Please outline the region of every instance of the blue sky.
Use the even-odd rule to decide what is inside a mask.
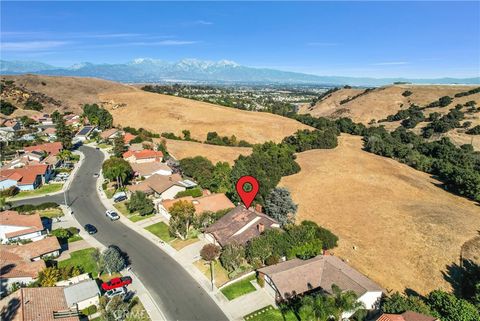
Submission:
[[[140,56],[173,61],[189,58],[208,60],[231,60],[244,65],[326,75],[389,77],[472,77],[480,75],[480,2],[243,2],[20,2],[1,1],[1,58],[7,60],[33,60],[63,66],[85,61],[97,63],[124,63]]]

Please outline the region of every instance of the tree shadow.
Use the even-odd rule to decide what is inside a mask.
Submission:
[[[0,312],[0,319],[6,321],[14,320],[17,316],[17,311],[20,309],[21,303],[19,299],[15,297],[9,300],[6,306],[4,306]]]
[[[480,265],[473,261],[468,259],[464,259],[458,264],[454,263],[445,267],[447,268],[446,272],[442,272],[444,279],[451,284],[455,295],[467,299],[469,299],[473,297],[475,293],[475,286],[480,280]]]

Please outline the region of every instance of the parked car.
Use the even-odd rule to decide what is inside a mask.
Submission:
[[[103,290],[108,291],[116,288],[123,287],[124,287],[132,283],[132,278],[129,276],[123,276],[125,277],[120,277],[114,278],[110,280],[107,282],[102,283],[101,287],[102,287]]]
[[[118,287],[120,288],[116,288],[106,291],[105,296],[109,297],[107,298],[112,298],[119,295],[124,295],[128,292],[127,291],[125,287]]]
[[[97,233],[97,231],[96,227],[91,224],[86,224],[84,227],[85,231],[89,234],[93,234]]]
[[[98,178],[99,176],[99,174],[98,173],[95,173],[94,172],[93,177]]]
[[[106,212],[106,216],[112,220],[112,221],[120,219],[119,215],[114,211],[112,210],[107,210]]]
[[[65,172],[61,172],[57,174],[56,177],[65,178],[65,179],[69,177],[70,175],[70,174]]]
[[[114,193],[113,198],[114,202],[119,202],[123,201],[127,199],[127,196],[125,192],[119,192],[115,194]]]

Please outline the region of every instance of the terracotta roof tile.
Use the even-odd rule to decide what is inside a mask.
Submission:
[[[23,149],[27,152],[38,150],[43,151],[51,155],[52,155],[56,156],[63,148],[61,142],[53,142],[51,143],[46,143],[38,145],[26,147]]]
[[[123,158],[128,158],[133,156],[136,159],[143,159],[154,158],[159,159],[163,157],[163,153],[161,151],[157,151],[146,149],[139,151],[128,151],[123,154]]]
[[[2,249],[8,250],[12,253],[16,254],[25,260],[30,259],[30,260],[52,252],[57,251],[61,249],[61,247],[56,237],[47,237],[43,239],[35,242],[28,243],[21,245],[2,245]]]
[[[18,231],[7,233],[5,234],[8,238],[35,232],[44,230],[44,228],[39,214],[24,215],[20,214],[16,211],[4,211],[0,213],[0,225],[16,226],[25,227],[24,229]]]
[[[183,200],[190,201],[194,205],[197,215],[207,211],[214,212],[226,209],[232,209],[236,206],[222,193],[217,193],[219,194],[214,194],[202,196],[203,197],[194,198],[190,196],[180,198],[172,200],[168,200],[162,201],[162,205],[167,211],[178,201]]]
[[[16,173],[23,177],[17,181],[19,185],[29,185],[34,183],[38,175],[45,175],[48,169],[49,165],[45,164],[40,164],[36,165],[28,165],[19,168],[5,169],[0,170],[0,177],[11,177],[12,174]]]
[[[132,139],[136,138],[136,136],[130,133],[125,133],[124,138],[124,142],[127,144],[129,144],[131,140],[134,140]]]

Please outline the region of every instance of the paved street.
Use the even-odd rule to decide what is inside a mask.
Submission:
[[[99,242],[106,246],[113,244],[118,246],[129,255],[134,273],[138,276],[147,288],[163,312],[169,320],[224,320],[228,319],[211,298],[189,274],[171,257],[148,240],[119,221],[112,222],[105,217],[105,208],[98,197],[95,187],[96,179],[92,175],[99,172],[103,159],[103,153],[91,147],[83,146],[79,149],[85,155],[85,159],[79,170],[68,192],[68,198],[76,218],[82,225],[89,223],[97,226],[98,232],[95,237]],[[15,204],[36,204],[51,201],[63,204],[63,193],[55,195],[15,202]]]

